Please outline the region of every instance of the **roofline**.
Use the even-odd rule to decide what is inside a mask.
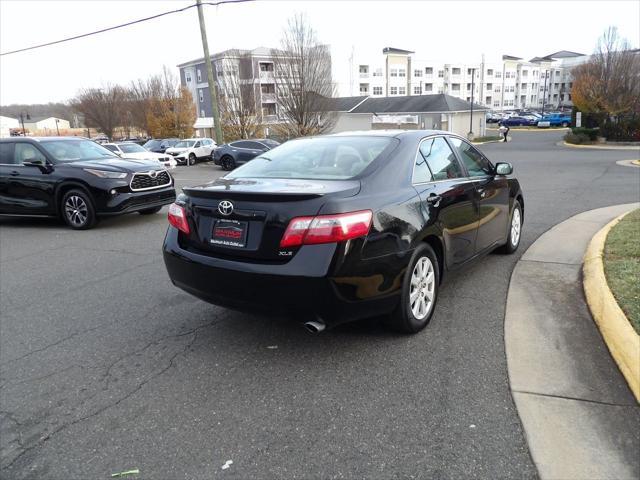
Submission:
[[[379,116],[383,115],[394,114],[409,115],[432,114],[438,114],[461,113],[467,113],[471,112],[471,109],[467,110],[445,111],[432,111],[410,112],[375,112],[375,115]],[[340,113],[350,113],[360,115],[374,115],[374,112],[352,112],[337,112]],[[481,107],[479,108],[474,108],[473,111],[487,110],[491,109],[487,107]]]

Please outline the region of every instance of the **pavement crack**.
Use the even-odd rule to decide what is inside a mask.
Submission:
[[[514,389],[513,392],[518,393],[551,398],[576,401],[596,404],[601,405],[619,407],[633,407],[640,408],[637,404],[623,404],[607,402],[600,401],[574,397],[569,396],[548,394],[541,393]]]

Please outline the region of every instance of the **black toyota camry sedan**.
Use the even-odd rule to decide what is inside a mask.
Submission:
[[[496,248],[512,254],[519,246],[525,204],[518,180],[511,177],[512,166],[507,163],[493,164],[465,139],[444,131],[372,131],[340,134],[293,140],[269,151],[214,182],[185,189],[169,210],[169,226],[164,243],[164,259],[170,278],[176,286],[208,302],[237,309],[295,313],[311,331],[362,318],[385,315],[393,328],[403,332],[416,332],[425,327],[433,314],[441,282],[447,273]]]
[[[176,199],[173,180],[167,171],[155,162],[142,161],[122,158],[91,140],[75,137],[57,137],[23,138],[0,139],[0,216],[57,216],[63,218],[70,227],[76,229],[86,229],[92,227],[99,216],[115,215],[133,212],[152,214],[158,212],[163,205],[170,204]]]

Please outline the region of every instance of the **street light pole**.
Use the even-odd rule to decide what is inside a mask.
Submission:
[[[57,136],[60,136],[59,131],[58,122],[59,124],[59,119],[56,118],[55,120],[56,126]]]
[[[543,117],[544,115],[544,110],[546,98],[546,88],[547,82],[548,70],[545,70],[545,75],[543,92],[542,105],[542,111],[541,113]]]
[[[223,138],[218,107],[216,87],[213,78],[213,73],[212,64],[210,56],[204,19],[201,0],[197,0],[197,8],[201,35],[207,72],[208,85],[211,99],[211,106],[213,117],[215,130],[216,142],[219,146],[223,144]]]

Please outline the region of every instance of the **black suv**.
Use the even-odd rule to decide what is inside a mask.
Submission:
[[[115,215],[136,212],[143,214],[157,213],[164,205],[172,203],[175,198],[174,182],[169,173],[159,165],[145,161],[124,159],[91,140],[77,137],[26,138],[0,139],[0,215],[33,216],[60,216],[73,229],[88,229],[94,225],[98,216]]]
[[[174,138],[167,138],[165,139],[151,139],[142,145],[145,149],[157,153],[165,153],[166,149],[173,146],[180,141],[180,139]]]

